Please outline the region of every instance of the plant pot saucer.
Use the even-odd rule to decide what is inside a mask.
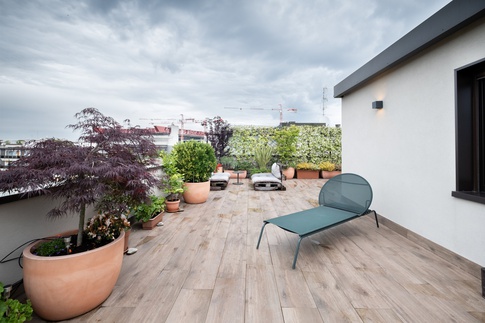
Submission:
[[[180,208],[174,211],[164,211],[168,213],[173,213],[184,212],[184,209]]]

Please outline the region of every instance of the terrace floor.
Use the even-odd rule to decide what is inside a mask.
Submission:
[[[69,322],[344,322],[485,322],[485,300],[481,295],[481,283],[479,279],[394,231],[384,225],[377,229],[372,216],[363,217],[333,228],[303,240],[296,269],[290,269],[298,237],[271,225],[267,225],[259,251],[256,246],[263,219],[274,217],[316,206],[318,193],[325,180],[286,180],[287,191],[255,192],[245,179],[243,185],[232,185],[232,180],[225,191],[211,191],[208,203],[197,205],[185,205],[185,212],[164,215],[164,226],[145,232],[136,225],[130,237],[130,246],[138,248],[138,252],[130,256],[125,255],[121,274],[112,295],[98,308]]]

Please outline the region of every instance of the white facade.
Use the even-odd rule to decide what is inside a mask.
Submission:
[[[342,145],[343,171],[357,173],[369,180],[374,192],[373,209],[386,218],[480,265],[485,267],[485,205],[452,197],[450,193],[456,189],[455,164],[455,69],[485,59],[485,19],[482,18],[370,81],[342,97]],[[371,109],[372,101],[383,100],[384,107],[380,110]]]

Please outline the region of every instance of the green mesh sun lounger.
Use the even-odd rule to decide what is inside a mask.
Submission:
[[[369,209],[373,196],[371,186],[365,179],[358,175],[349,173],[344,173],[333,178],[327,181],[322,188],[319,195],[319,206],[314,208],[270,219],[263,221],[263,225],[258,239],[257,250],[259,247],[265,226],[269,223],[273,224],[289,232],[296,233],[299,237],[292,268],[295,269],[299,250],[302,239],[309,236],[351,220],[373,212],[375,217],[377,228],[379,226],[376,212]]]

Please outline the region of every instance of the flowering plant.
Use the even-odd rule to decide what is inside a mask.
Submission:
[[[319,166],[313,163],[305,162],[303,162],[296,165],[296,168],[300,170],[319,170]]]
[[[125,215],[117,216],[107,213],[102,213],[104,214],[99,214],[90,219],[89,220],[85,231],[87,238],[93,242],[98,245],[102,245],[117,238],[122,230],[127,230],[130,228],[130,224]]]

